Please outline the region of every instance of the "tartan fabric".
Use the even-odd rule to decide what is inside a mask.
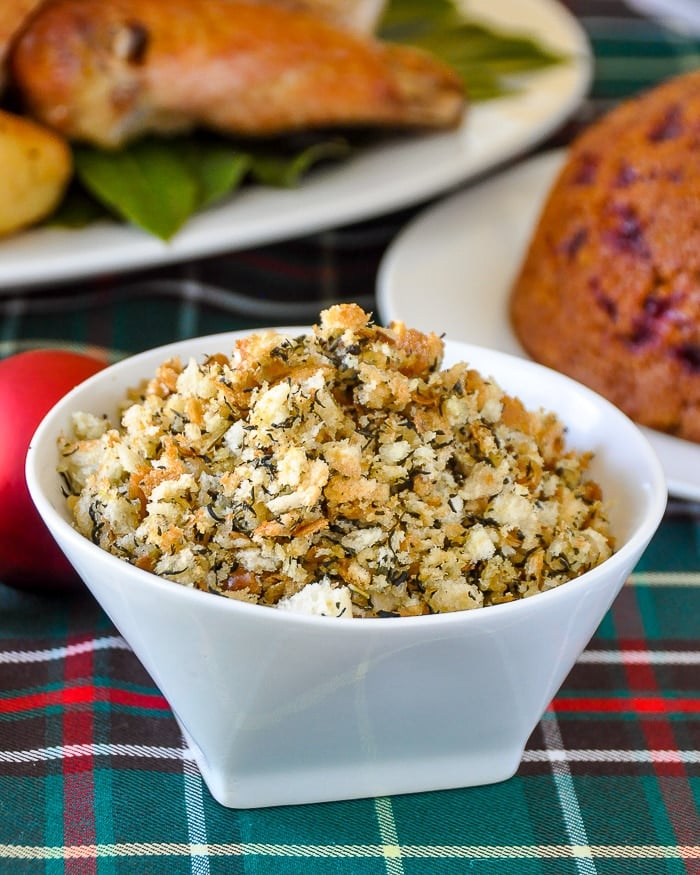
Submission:
[[[486,787],[320,805],[245,811],[223,809],[210,797],[184,747],[175,720],[152,681],[94,602],[84,597],[56,600],[0,590],[0,872],[114,872],[183,873],[251,872],[360,873],[462,872],[477,863],[481,872],[697,873],[700,869],[700,827],[697,810],[700,770],[700,656],[697,621],[700,610],[700,520],[686,512],[666,519],[639,568],[627,584],[530,739],[519,771],[511,781]],[[677,541],[686,547],[668,562],[667,544]]]
[[[673,501],[657,535],[530,739],[516,777],[494,786],[309,806],[239,811],[219,807],[206,790],[165,701],[123,640],[90,596],[51,598],[16,592],[0,584],[0,875],[20,873],[197,873],[309,873],[523,873],[698,875],[700,871],[700,506]],[[265,324],[308,322],[320,308],[336,300],[357,300],[371,308],[377,268],[388,243],[418,208],[297,240],[125,277],[107,276],[59,288],[0,296],[0,357],[25,347],[49,344],[93,349],[111,358],[191,335]],[[613,0],[567,0],[590,36],[597,61],[592,92],[574,117],[546,145],[558,145],[623,96],[700,63],[700,42],[666,30]]]

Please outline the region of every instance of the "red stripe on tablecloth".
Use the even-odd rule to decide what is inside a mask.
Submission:
[[[327,269],[314,263],[303,263],[297,260],[293,261],[272,255],[267,252],[249,250],[236,253],[235,258],[238,262],[256,270],[275,275],[305,281],[315,281],[320,286]],[[346,280],[363,270],[368,264],[373,265],[373,260],[362,256],[362,252],[355,252],[344,262],[342,274]],[[343,253],[339,250],[333,257],[339,260],[343,257]],[[335,271],[338,281],[340,281],[340,271]]]
[[[654,762],[653,766],[670,824],[679,844],[684,845],[691,841],[696,841],[700,830],[700,822],[684,763],[679,761],[674,763]],[[613,605],[612,618],[617,632],[620,650],[648,650],[647,630],[639,594],[633,590]],[[660,715],[641,717],[640,723],[648,749],[679,750],[673,726],[667,715],[662,711]],[[648,663],[625,663],[624,665],[628,688],[632,694],[660,692],[655,666]],[[689,863],[685,870],[690,873]]]
[[[0,699],[0,714],[18,713],[57,705],[66,706],[103,702],[130,707],[163,711],[170,707],[161,695],[138,693],[124,690],[96,687],[92,685],[81,685],[70,688]],[[643,697],[577,697],[573,698],[559,697],[553,701],[552,706],[556,712],[603,712],[618,713],[627,711],[638,713],[700,713],[700,700],[683,698]]]
[[[628,663],[623,661],[628,687],[632,693],[660,693],[654,666],[649,662],[642,662]],[[641,719],[641,726],[644,733],[646,744],[649,749],[677,750],[678,746],[670,721],[662,719]],[[686,777],[686,771],[682,762],[655,763],[655,771],[659,777],[664,775],[678,777]],[[622,649],[641,651],[647,649],[646,641],[641,639],[625,639],[619,643]],[[627,625],[634,620],[629,616],[632,611],[628,608]],[[639,626],[641,632],[641,616],[639,616]]]
[[[94,769],[94,756],[88,755],[80,758],[64,758],[62,762],[63,770],[63,815],[64,843],[67,847],[96,845]],[[64,745],[91,744],[94,740],[94,715],[91,707],[77,709],[66,709],[62,715],[62,736]],[[80,652],[73,652],[64,659],[64,680],[69,689],[74,683],[94,678],[94,652],[90,649]],[[95,857],[77,861],[65,860],[65,873],[78,872],[78,865],[80,875],[93,875],[97,872]],[[69,640],[68,646],[74,642]]]
[[[319,280],[321,272],[316,264],[300,263],[282,259],[263,252],[244,251],[236,254],[236,260],[253,267],[255,269],[282,276],[287,276],[295,279],[307,281],[312,280]]]
[[[630,697],[584,697],[568,698],[560,697],[555,699],[551,705],[556,712],[604,712],[613,713],[630,712],[641,714],[700,713],[700,699],[674,698],[628,696]],[[675,744],[671,747],[676,748]]]
[[[168,704],[161,695],[139,693],[123,690],[97,687],[91,684],[83,684],[68,688],[8,698],[0,699],[0,714],[19,713],[58,705],[64,707],[102,702],[129,707],[161,710],[168,710]]]

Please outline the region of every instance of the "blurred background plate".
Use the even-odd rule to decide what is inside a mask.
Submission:
[[[687,35],[700,35],[700,0],[627,0],[627,5],[636,11],[653,18],[666,27]]]
[[[493,168],[545,139],[579,106],[591,83],[592,59],[586,35],[572,15],[555,0],[461,0],[467,14],[508,30],[522,30],[551,48],[571,55],[571,62],[528,75],[523,90],[512,96],[473,106],[466,115],[463,125],[457,131],[392,140],[366,149],[342,164],[316,170],[295,191],[250,186],[229,200],[194,217],[169,244],[127,225],[99,221],[79,231],[40,227],[0,242],[0,294],[102,274],[170,264],[291,238],[369,218],[418,203]]]
[[[381,321],[401,320],[409,326],[446,335],[452,339],[488,347],[528,358],[510,327],[508,304],[510,291],[544,200],[564,159],[564,151],[552,151],[532,158],[485,182],[450,197],[424,212],[408,225],[388,249],[381,265],[378,278],[377,305]],[[661,459],[670,493],[679,498],[700,500],[700,445],[644,428],[644,432]]]

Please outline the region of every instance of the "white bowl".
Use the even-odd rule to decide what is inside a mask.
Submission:
[[[32,498],[54,537],[169,702],[213,796],[223,805],[243,808],[345,799],[477,785],[508,779],[518,768],[527,739],[597,627],[659,525],[665,507],[666,489],[660,463],[637,426],[604,399],[560,374],[515,357],[461,343],[446,343],[446,365],[463,359],[531,407],[555,410],[567,425],[570,446],[595,452],[592,473],[612,502],[611,521],[618,551],[600,566],[563,586],[521,601],[464,612],[419,617],[345,620],[301,615],[230,600],[170,583],[106,553],[72,528],[57,472],[57,436],[69,428],[70,413],[81,410],[114,416],[117,400],[170,356],[189,357],[231,351],[237,332],[178,342],[129,358],[93,376],[58,403],[39,426],[27,455],[27,479]]]

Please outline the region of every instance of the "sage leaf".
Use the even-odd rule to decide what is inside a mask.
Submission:
[[[73,229],[81,229],[109,215],[105,208],[74,181],[69,188],[56,210],[45,220],[44,224],[49,227],[59,227]]]
[[[144,139],[118,151],[108,151],[78,146],[74,151],[76,174],[83,186],[101,202],[122,218],[144,229],[163,240],[168,240],[198,208],[200,188],[198,180],[180,153],[166,141]]]
[[[345,158],[352,148],[346,139],[332,139],[310,145],[292,157],[283,157],[278,155],[261,153],[251,155],[251,172],[256,182],[266,185],[278,187],[291,188],[297,186],[302,176],[308,172],[312,166],[326,160]]]
[[[380,28],[380,35],[386,40],[410,44],[429,52],[451,66],[461,76],[470,101],[475,102],[492,99],[517,91],[519,86],[512,77],[566,62],[565,56],[548,48],[525,33],[511,32],[465,16],[457,8],[451,0],[392,0],[388,6]]]
[[[251,167],[251,155],[237,147],[234,143],[201,135],[176,140],[175,147],[198,182],[198,205],[200,209],[209,206],[227,196],[240,187]]]

